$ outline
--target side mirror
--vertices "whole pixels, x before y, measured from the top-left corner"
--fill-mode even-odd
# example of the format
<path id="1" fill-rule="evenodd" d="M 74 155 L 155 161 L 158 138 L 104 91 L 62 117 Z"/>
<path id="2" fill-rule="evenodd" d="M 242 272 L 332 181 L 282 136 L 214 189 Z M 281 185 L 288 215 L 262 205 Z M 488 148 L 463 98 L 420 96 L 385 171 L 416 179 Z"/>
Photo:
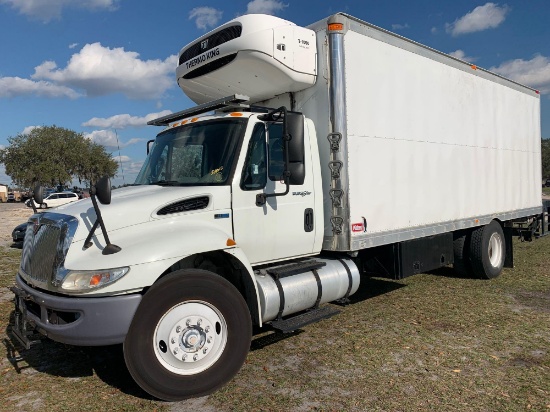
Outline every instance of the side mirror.
<path id="1" fill-rule="evenodd" d="M 110 180 L 108 176 L 104 176 L 97 181 L 95 185 L 95 193 L 100 203 L 105 204 L 111 204 L 111 187 Z"/>
<path id="2" fill-rule="evenodd" d="M 151 147 L 155 140 L 149 140 L 147 143 L 147 156 L 150 152 Z"/>
<path id="3" fill-rule="evenodd" d="M 287 112 L 285 118 L 287 132 L 290 136 L 288 156 L 288 168 L 291 173 L 289 183 L 291 185 L 303 185 L 305 178 L 305 167 L 304 162 L 305 158 L 304 137 L 304 118 L 301 113 L 291 112 Z"/>
<path id="4" fill-rule="evenodd" d="M 35 203 L 37 203 L 39 205 L 43 202 L 44 194 L 43 196 L 44 191 L 43 187 L 39 184 L 37 184 L 34 189 L 33 192 L 33 196 Z"/>

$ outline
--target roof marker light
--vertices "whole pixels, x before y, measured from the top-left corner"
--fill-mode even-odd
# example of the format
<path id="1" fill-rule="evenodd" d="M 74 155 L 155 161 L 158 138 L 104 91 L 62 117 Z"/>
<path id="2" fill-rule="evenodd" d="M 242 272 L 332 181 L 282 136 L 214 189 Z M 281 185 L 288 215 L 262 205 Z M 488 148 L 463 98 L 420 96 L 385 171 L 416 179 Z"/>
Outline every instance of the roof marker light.
<path id="1" fill-rule="evenodd" d="M 331 31 L 339 31 L 343 30 L 343 24 L 341 23 L 332 23 L 328 24 L 328 30 Z"/>
<path id="2" fill-rule="evenodd" d="M 471 67 L 473 70 L 477 70 L 477 66 L 475 65 L 471 65 Z"/>
<path id="3" fill-rule="evenodd" d="M 194 118 L 193 119 L 192 117 L 191 122 L 195 122 L 200 118 L 196 117 Z"/>
<path id="4" fill-rule="evenodd" d="M 233 112 L 229 114 L 231 115 L 229 116 L 237 117 L 241 117 L 243 114 L 239 112 Z"/>

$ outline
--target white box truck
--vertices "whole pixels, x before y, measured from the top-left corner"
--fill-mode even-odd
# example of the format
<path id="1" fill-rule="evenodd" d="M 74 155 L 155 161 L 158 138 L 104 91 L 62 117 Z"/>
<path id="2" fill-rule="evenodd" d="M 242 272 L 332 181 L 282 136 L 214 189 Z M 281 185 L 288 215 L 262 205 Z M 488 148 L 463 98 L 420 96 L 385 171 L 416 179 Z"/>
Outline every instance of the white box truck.
<path id="1" fill-rule="evenodd" d="M 345 304 L 359 286 L 360 278 L 370 273 L 399 278 L 453 264 L 458 272 L 489 279 L 499 275 L 504 266 L 511 266 L 513 224 L 542 214 L 539 92 L 345 14 L 338 14 L 304 28 L 273 16 L 243 15 L 208 33 L 179 51 L 177 84 L 198 106 L 149 122 L 165 127 L 148 148 L 148 156 L 133 186 L 111 192 L 107 178 L 95 183 L 91 198 L 30 217 L 15 287 L 16 303 L 14 333 L 27 348 L 35 330 L 56 341 L 77 345 L 123 344 L 125 361 L 132 376 L 143 389 L 160 399 L 173 400 L 209 394 L 236 375 L 248 354 L 253 325 L 288 332 L 338 313 L 330 302 Z"/>

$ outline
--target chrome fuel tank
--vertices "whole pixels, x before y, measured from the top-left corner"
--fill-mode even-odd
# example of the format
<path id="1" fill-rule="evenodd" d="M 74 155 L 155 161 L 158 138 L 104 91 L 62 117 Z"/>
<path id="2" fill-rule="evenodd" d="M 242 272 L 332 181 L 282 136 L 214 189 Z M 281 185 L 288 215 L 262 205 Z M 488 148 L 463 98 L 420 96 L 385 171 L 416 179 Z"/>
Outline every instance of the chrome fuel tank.
<path id="1" fill-rule="evenodd" d="M 284 297 L 284 307 L 281 316 L 286 316 L 315 306 L 321 292 L 319 304 L 330 302 L 350 295 L 356 292 L 359 286 L 360 280 L 359 270 L 351 259 L 326 259 L 316 258 L 315 261 L 326 263 L 323 267 L 316 269 L 319 281 L 312 270 L 301 273 L 279 278 L 280 288 L 278 287 L 276 279 L 268 273 L 269 269 L 256 272 L 256 279 L 260 300 L 262 321 L 266 322 L 276 318 L 281 308 L 281 292 Z"/>

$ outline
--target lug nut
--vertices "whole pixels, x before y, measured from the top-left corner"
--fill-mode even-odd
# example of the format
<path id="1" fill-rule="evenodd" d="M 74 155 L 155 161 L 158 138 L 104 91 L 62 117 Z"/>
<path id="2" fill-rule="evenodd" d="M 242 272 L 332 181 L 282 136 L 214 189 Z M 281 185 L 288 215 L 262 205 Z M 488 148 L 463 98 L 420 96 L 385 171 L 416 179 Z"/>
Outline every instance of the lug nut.
<path id="1" fill-rule="evenodd" d="M 189 326 L 191 322 L 189 319 L 186 321 L 186 325 Z"/>
<path id="2" fill-rule="evenodd" d="M 193 359 L 195 362 L 198 358 L 198 356 L 196 353 L 193 357 Z"/>
<path id="3" fill-rule="evenodd" d="M 185 361 L 187 357 L 187 354 L 185 354 L 182 356 L 182 360 Z"/>
<path id="4" fill-rule="evenodd" d="M 212 340 L 210 336 L 207 340 L 207 343 L 211 343 Z"/>
<path id="5" fill-rule="evenodd" d="M 208 325 L 205 329 L 205 332 L 208 333 L 210 329 L 210 328 Z"/>
<path id="6" fill-rule="evenodd" d="M 206 354 L 207 350 L 207 348 L 204 348 L 203 350 L 203 354 Z"/>
<path id="7" fill-rule="evenodd" d="M 176 333 L 180 333 L 182 329 L 181 326 L 177 326 L 176 329 Z"/>
<path id="8" fill-rule="evenodd" d="M 171 343 L 174 344 L 175 344 L 176 341 L 175 338 L 171 338 Z"/>
<path id="9" fill-rule="evenodd" d="M 199 319 L 197 323 L 197 325 L 199 325 L 200 326 L 202 322 L 202 319 Z"/>
<path id="10" fill-rule="evenodd" d="M 178 347 L 177 349 L 176 347 L 173 351 L 174 355 L 178 355 L 177 354 L 179 351 Z"/>

